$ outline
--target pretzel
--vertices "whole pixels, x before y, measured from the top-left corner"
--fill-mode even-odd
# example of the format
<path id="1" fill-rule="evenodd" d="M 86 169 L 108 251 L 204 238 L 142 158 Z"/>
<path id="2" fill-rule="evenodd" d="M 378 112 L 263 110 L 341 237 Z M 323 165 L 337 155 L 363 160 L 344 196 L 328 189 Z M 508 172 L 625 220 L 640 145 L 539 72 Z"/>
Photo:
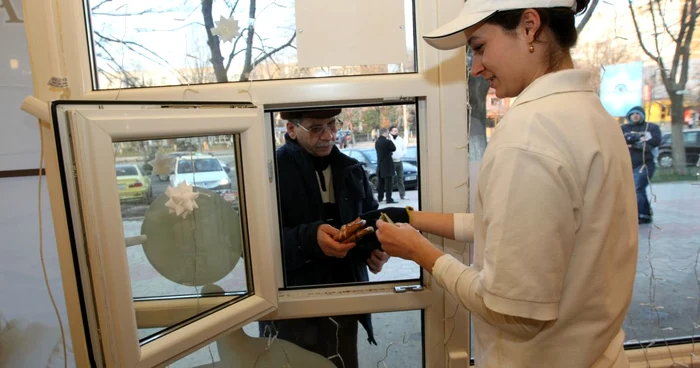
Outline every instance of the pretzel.
<path id="1" fill-rule="evenodd" d="M 362 238 L 374 232 L 374 228 L 370 226 L 364 228 L 359 230 L 352 235 L 343 242 L 344 243 L 352 243 L 356 242 Z"/>
<path id="2" fill-rule="evenodd" d="M 341 226 L 340 231 L 332 238 L 337 242 L 342 243 L 356 232 L 361 229 L 367 222 L 359 217 L 350 223 Z"/>

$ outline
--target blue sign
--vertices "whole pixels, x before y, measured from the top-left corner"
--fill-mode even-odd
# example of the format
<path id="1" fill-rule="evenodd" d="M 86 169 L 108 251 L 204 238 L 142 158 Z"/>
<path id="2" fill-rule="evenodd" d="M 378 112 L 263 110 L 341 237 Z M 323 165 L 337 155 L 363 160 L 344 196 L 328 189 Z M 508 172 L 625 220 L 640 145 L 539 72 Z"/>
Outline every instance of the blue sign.
<path id="1" fill-rule="evenodd" d="M 626 116 L 627 112 L 633 107 L 642 105 L 643 84 L 643 65 L 642 61 L 630 63 L 613 65 L 609 65 L 601 68 L 601 74 L 600 97 L 603 105 L 610 114 L 615 117 Z"/>

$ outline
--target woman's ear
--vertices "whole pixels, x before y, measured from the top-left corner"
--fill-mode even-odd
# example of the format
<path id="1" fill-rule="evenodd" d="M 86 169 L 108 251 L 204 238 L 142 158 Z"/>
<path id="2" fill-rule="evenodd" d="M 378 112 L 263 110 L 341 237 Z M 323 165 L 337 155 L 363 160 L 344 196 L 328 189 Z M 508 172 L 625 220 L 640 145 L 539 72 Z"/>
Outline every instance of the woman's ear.
<path id="1" fill-rule="evenodd" d="M 520 28 L 528 43 L 531 44 L 538 41 L 537 39 L 540 32 L 541 24 L 541 19 L 538 12 L 533 9 L 527 9 L 522 13 L 521 19 Z"/>

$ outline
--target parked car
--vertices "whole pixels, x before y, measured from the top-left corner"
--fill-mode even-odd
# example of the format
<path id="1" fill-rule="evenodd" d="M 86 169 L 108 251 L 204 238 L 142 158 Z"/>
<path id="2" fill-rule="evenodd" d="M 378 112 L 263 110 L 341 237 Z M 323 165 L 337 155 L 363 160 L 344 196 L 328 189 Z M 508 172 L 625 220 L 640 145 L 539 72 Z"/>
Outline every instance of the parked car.
<path id="1" fill-rule="evenodd" d="M 697 163 L 700 156 L 700 129 L 688 129 L 683 132 L 683 138 L 686 154 L 686 163 L 689 167 Z M 661 145 L 659 146 L 658 161 L 659 166 L 665 168 L 671 168 L 673 165 L 673 161 L 671 141 L 672 138 L 671 133 L 664 133 L 662 137 Z"/>
<path id="2" fill-rule="evenodd" d="M 170 175 L 170 185 L 174 187 L 184 181 L 191 185 L 223 193 L 222 192 L 231 189 L 231 181 L 226 170 L 222 166 L 219 160 L 213 157 L 205 156 L 198 156 L 190 157 L 184 156 L 177 159 L 173 170 Z"/>
<path id="3" fill-rule="evenodd" d="M 118 190 L 120 201 L 124 202 L 131 201 L 140 201 L 146 204 L 150 204 L 153 196 L 152 188 L 150 178 L 144 174 L 137 164 L 119 164 L 114 168 L 116 169 Z"/>
<path id="4" fill-rule="evenodd" d="M 176 152 L 172 152 L 167 154 L 166 156 L 172 159 L 171 169 L 171 171 L 177 159 L 177 158 L 184 157 L 194 156 L 198 156 L 203 155 L 199 152 L 189 151 L 180 151 Z M 165 182 L 169 181 L 169 175 L 160 174 L 162 175 L 158 175 L 158 180 Z"/>
<path id="5" fill-rule="evenodd" d="M 343 149 L 340 151 L 357 160 L 365 165 L 365 169 L 374 188 L 376 190 L 378 179 L 376 175 L 377 161 L 376 151 L 372 148 L 354 148 L 350 149 Z M 405 161 L 403 164 L 404 180 L 404 185 L 407 190 L 412 190 L 417 188 L 418 184 L 418 168 L 414 165 Z M 394 184 L 394 190 L 397 190 L 397 186 Z"/>
<path id="6" fill-rule="evenodd" d="M 336 143 L 340 149 L 346 148 L 351 143 L 352 139 L 352 131 L 350 130 L 338 130 L 336 133 Z"/>
<path id="7" fill-rule="evenodd" d="M 406 147 L 406 151 L 402 160 L 405 163 L 409 163 L 415 166 L 418 166 L 418 157 L 417 146 L 413 145 L 415 146 L 410 146 Z"/>

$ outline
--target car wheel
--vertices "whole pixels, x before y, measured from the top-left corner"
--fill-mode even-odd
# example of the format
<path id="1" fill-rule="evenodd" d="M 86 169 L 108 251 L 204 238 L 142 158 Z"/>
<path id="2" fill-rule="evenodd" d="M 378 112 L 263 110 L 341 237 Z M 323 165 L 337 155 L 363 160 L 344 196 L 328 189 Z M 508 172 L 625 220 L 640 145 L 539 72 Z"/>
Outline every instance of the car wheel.
<path id="1" fill-rule="evenodd" d="M 669 152 L 665 152 L 660 154 L 659 153 L 658 160 L 659 166 L 663 167 L 664 168 L 671 168 L 673 165 L 673 161 L 672 154 Z"/>
<path id="2" fill-rule="evenodd" d="M 169 175 L 158 175 L 158 177 L 159 181 L 164 182 L 170 181 L 169 180 Z"/>
<path id="3" fill-rule="evenodd" d="M 146 205 L 150 205 L 152 203 L 153 199 L 153 191 L 152 186 L 147 193 L 145 195 L 144 201 Z"/>

